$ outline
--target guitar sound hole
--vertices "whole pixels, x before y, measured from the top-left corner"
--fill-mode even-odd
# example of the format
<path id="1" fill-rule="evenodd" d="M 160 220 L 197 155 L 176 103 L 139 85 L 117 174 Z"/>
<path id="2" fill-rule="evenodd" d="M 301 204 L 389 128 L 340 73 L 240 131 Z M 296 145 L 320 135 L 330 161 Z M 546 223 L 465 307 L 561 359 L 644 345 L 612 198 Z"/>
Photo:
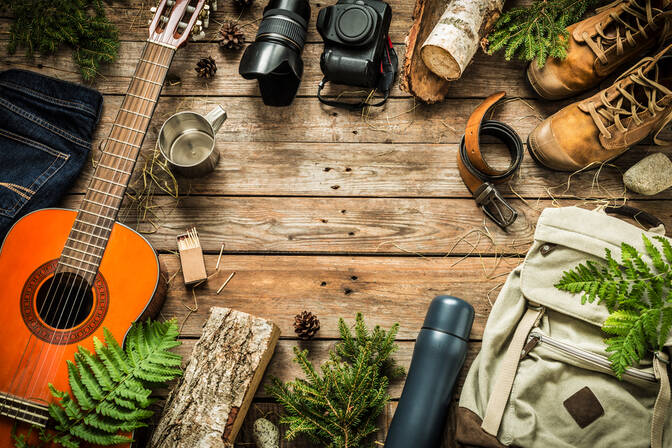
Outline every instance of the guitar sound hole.
<path id="1" fill-rule="evenodd" d="M 43 283 L 36 295 L 36 309 L 39 316 L 48 326 L 62 330 L 72 328 L 82 323 L 90 313 L 94 302 L 92 287 L 80 276 L 74 273 L 66 272 L 56 274 Z"/>

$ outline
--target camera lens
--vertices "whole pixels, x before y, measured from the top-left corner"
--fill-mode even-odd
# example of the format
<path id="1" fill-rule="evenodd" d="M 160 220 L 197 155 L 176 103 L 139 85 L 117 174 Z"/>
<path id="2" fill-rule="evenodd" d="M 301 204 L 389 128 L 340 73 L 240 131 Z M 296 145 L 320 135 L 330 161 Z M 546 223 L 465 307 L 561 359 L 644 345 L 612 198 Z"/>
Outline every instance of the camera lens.
<path id="1" fill-rule="evenodd" d="M 285 43 L 293 46 L 296 50 L 301 51 L 304 46 L 307 28 L 307 24 L 310 16 L 310 8 L 308 3 L 303 1 L 289 0 L 278 0 L 271 1 L 264 11 L 263 19 L 257 32 L 256 41 L 274 41 L 281 44 Z"/>
<path id="2" fill-rule="evenodd" d="M 239 66 L 239 72 L 245 79 L 258 79 L 263 100 L 265 104 L 273 106 L 284 106 L 290 104 L 295 96 L 299 86 L 303 70 L 303 64 L 300 55 L 305 43 L 308 22 L 310 18 L 310 6 L 307 0 L 271 0 L 264 10 L 263 18 L 258 30 L 255 41 L 245 50 Z"/>

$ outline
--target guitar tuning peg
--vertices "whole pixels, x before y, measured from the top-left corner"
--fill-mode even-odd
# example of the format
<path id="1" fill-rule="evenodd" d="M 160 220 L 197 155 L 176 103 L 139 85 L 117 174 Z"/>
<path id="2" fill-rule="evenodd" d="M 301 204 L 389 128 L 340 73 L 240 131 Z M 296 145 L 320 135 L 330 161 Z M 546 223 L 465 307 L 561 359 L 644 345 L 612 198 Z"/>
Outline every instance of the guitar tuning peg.
<path id="1" fill-rule="evenodd" d="M 204 31 L 200 31 L 200 33 L 192 33 L 192 40 L 196 41 L 203 40 L 205 37 L 205 33 Z"/>
<path id="2" fill-rule="evenodd" d="M 178 30 L 182 30 L 186 29 L 186 28 L 188 24 L 182 21 L 180 21 L 177 26 Z"/>
<path id="3" fill-rule="evenodd" d="M 150 10 L 151 13 L 154 14 L 156 13 L 157 9 L 156 7 L 151 7 Z"/>
<path id="4" fill-rule="evenodd" d="M 187 6 L 186 11 L 187 13 L 191 14 L 195 11 L 195 7 L 193 6 Z"/>
<path id="5" fill-rule="evenodd" d="M 218 6 L 217 5 L 217 0 L 212 0 L 211 5 L 211 7 L 213 11 L 217 11 Z"/>
<path id="6" fill-rule="evenodd" d="M 175 4 L 175 0 L 167 0 L 166 2 L 167 6 L 173 6 Z"/>
<path id="7" fill-rule="evenodd" d="M 204 28 L 208 28 L 209 26 L 209 14 L 206 14 L 204 18 L 203 19 L 203 26 Z"/>

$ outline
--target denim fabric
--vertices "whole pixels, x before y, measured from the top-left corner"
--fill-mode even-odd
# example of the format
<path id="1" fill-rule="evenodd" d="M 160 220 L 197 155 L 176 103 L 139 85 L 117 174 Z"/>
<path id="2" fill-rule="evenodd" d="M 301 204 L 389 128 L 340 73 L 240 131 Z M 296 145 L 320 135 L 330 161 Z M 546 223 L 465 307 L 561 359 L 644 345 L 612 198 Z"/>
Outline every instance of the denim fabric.
<path id="1" fill-rule="evenodd" d="M 55 205 L 72 184 L 86 161 L 91 145 L 92 135 L 101 113 L 103 99 L 101 94 L 94 90 L 27 71 L 11 69 L 0 73 L 0 242 L 15 221 L 28 212 Z"/>

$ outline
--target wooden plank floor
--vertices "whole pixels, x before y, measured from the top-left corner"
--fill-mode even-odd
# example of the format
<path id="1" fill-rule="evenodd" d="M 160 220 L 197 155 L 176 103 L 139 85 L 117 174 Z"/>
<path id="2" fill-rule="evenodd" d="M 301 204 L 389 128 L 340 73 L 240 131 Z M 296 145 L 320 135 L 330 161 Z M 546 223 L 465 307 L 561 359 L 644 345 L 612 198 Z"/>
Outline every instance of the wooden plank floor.
<path id="1" fill-rule="evenodd" d="M 672 229 L 671 191 L 649 198 L 624 192 L 620 173 L 656 148 L 642 144 L 602 170 L 570 175 L 541 169 L 526 155 L 518 176 L 502 189 L 521 215 L 507 234 L 483 218 L 458 175 L 454 158 L 468 115 L 489 93 L 505 89 L 511 99 L 498 107 L 494 117 L 509 123 L 525 138 L 539 120 L 568 103 L 540 101 L 524 81 L 524 64 L 478 54 L 462 79 L 454 83 L 445 102 L 431 106 L 420 104 L 396 86 L 386 107 L 366 115 L 323 107 L 316 99 L 321 41 L 313 26 L 322 1 L 311 0 L 313 15 L 304 52 L 305 75 L 293 106 L 279 109 L 264 107 L 255 82 L 243 80 L 237 73 L 241 53 L 222 53 L 214 40 L 220 23 L 240 16 L 248 40 L 252 40 L 264 4 L 259 2 L 241 14 L 231 3 L 220 1 L 220 9 L 214 15 L 207 39 L 178 51 L 169 74 L 180 81 L 165 87 L 143 149 L 144 156 L 152 153 L 158 128 L 169 115 L 182 110 L 208 111 L 216 103 L 226 108 L 229 118 L 218 135 L 217 146 L 223 155 L 215 172 L 202 179 L 180 181 L 184 196 L 177 207 L 169 196 L 156 198 L 163 207 L 161 229 L 146 236 L 158 251 L 165 277 L 172 279 L 161 316 L 178 319 L 182 327 L 180 352 L 188 357 L 211 306 L 226 306 L 274 320 L 280 327 L 283 335 L 267 373 L 287 380 L 301 374 L 292 362 L 292 346 L 308 347 L 315 362 L 323 361 L 338 336 L 336 326 L 339 316 L 351 321 L 360 310 L 371 325 L 400 323 L 398 360 L 406 367 L 410 362 L 414 341 L 432 297 L 449 293 L 471 302 L 476 311 L 467 366 L 478 351 L 488 314 L 507 273 L 517 265 L 532 241 L 536 221 L 543 208 L 573 205 L 595 206 L 596 201 L 627 202 L 657 215 Z M 108 13 L 120 30 L 122 41 L 118 62 L 105 68 L 93 86 L 105 94 L 104 114 L 97 131 L 92 160 L 98 156 L 100 142 L 107 135 L 147 36 L 148 1 L 128 0 L 123 7 L 108 6 Z M 193 295 L 184 287 L 176 258 L 175 235 L 191 225 L 197 226 L 205 252 L 208 272 L 213 273 L 221 243 L 225 248 L 219 271 Z M 23 54 L 9 55 L 0 50 L 0 68 L 26 68 L 75 82 L 81 80 L 68 52 L 28 61 Z M 413 1 L 392 0 L 391 36 L 401 57 L 405 50 L 403 41 L 412 21 Z M 323 324 L 317 340 L 300 343 L 293 337 L 292 316 L 305 309 L 315 312 Z M 253 446 L 249 425 L 260 415 L 277 420 L 278 410 L 261 387 L 236 446 Z M 198 58 L 210 55 L 216 59 L 219 69 L 214 80 L 198 79 L 193 69 Z M 90 164 L 62 204 L 77 208 L 93 169 Z M 393 399 L 381 423 L 383 428 L 390 422 L 404 383 L 395 381 L 389 390 Z M 506 155 L 497 144 L 490 144 L 493 164 L 506 164 Z M 0 17 L 0 46 L 6 46 L 10 20 Z M 455 446 L 452 420 L 446 431 L 444 447 Z M 131 207 L 120 214 L 133 227 L 138 219 Z M 215 291 L 233 270 L 237 274 L 219 296 Z M 305 442 L 283 443 L 284 448 L 308 447 Z M 384 442 L 384 428 L 377 438 Z M 329 95 L 341 91 L 331 87 Z"/>

